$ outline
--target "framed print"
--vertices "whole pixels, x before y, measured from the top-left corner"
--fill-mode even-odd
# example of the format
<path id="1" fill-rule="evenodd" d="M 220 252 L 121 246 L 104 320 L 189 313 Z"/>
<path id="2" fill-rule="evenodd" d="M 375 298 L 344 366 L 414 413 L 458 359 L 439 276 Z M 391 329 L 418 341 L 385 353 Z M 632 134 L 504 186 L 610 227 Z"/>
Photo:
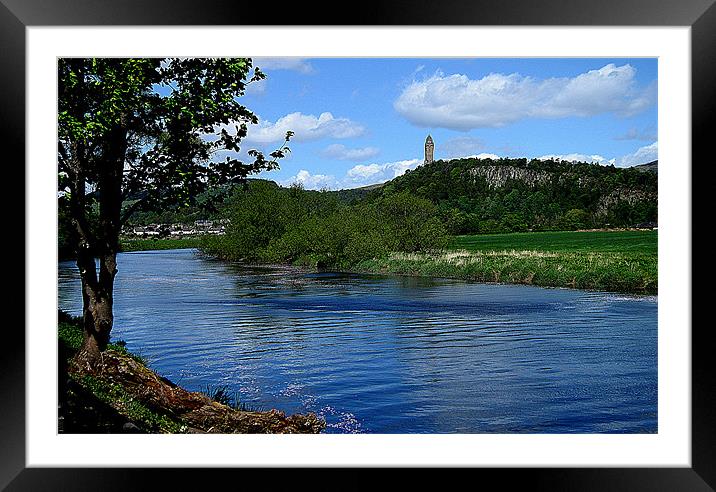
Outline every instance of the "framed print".
<path id="1" fill-rule="evenodd" d="M 7 345 L 19 348 L 3 360 L 3 485 L 11 489 L 125 489 L 151 471 L 165 482 L 183 483 L 188 466 L 201 476 L 235 480 L 236 467 L 465 467 L 503 479 L 511 476 L 542 488 L 713 490 L 714 406 L 705 303 L 713 266 L 692 263 L 704 253 L 713 185 L 707 133 L 714 114 L 716 8 L 712 1 L 668 2 L 465 2 L 361 5 L 348 20 L 289 5 L 277 20 L 276 7 L 215 2 L 53 2 L 2 0 L 2 130 L 25 164 L 25 332 Z"/>

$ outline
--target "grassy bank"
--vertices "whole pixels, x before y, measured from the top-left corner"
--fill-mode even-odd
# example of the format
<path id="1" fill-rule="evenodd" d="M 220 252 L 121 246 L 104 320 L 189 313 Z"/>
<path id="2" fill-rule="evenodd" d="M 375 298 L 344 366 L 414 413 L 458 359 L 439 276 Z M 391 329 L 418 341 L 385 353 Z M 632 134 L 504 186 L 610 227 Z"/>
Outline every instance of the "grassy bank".
<path id="1" fill-rule="evenodd" d="M 184 238 L 180 239 L 174 238 L 156 238 L 120 239 L 120 251 L 125 252 L 157 250 L 182 249 L 198 248 L 202 238 L 194 237 L 196 238 Z"/>
<path id="2" fill-rule="evenodd" d="M 656 256 L 658 231 L 630 230 L 620 231 L 567 231 L 472 235 L 456 236 L 450 243 L 450 248 L 484 252 L 512 250 L 519 251 L 581 252 L 588 253 L 606 252 L 650 254 Z"/>
<path id="3" fill-rule="evenodd" d="M 73 357 L 82 345 L 83 337 L 79 319 L 60 312 L 58 328 L 59 376 L 59 408 L 58 431 L 63 433 L 317 433 L 325 427 L 325 422 L 311 414 L 286 416 L 281 412 L 272 410 L 266 412 L 248 411 L 236 399 L 229 396 L 224 388 L 207 388 L 207 392 L 189 392 L 155 373 L 147 367 L 145 359 L 128 351 L 123 343 L 112 343 L 102 354 L 101 363 L 90 369 L 73 364 Z"/>
<path id="4" fill-rule="evenodd" d="M 81 432 L 121 432 L 130 429 L 137 432 L 152 433 L 173 433 L 186 431 L 186 426 L 177 420 L 154 411 L 134 398 L 119 384 L 105 382 L 92 374 L 82 374 L 69 370 L 71 358 L 82 347 L 83 337 L 79 319 L 60 312 L 58 327 L 60 410 L 60 432 L 76 433 Z M 139 356 L 128 351 L 123 342 L 108 344 L 108 353 L 131 358 L 144 365 L 146 360 Z"/>
<path id="5" fill-rule="evenodd" d="M 650 231 L 617 231 L 613 232 L 559 232 L 506 234 L 456 237 L 451 245 L 452 250 L 423 253 L 393 253 L 384 258 L 362 261 L 354 269 L 361 272 L 457 278 L 483 282 L 495 282 L 598 290 L 627 293 L 656 294 L 658 288 L 657 233 Z"/>

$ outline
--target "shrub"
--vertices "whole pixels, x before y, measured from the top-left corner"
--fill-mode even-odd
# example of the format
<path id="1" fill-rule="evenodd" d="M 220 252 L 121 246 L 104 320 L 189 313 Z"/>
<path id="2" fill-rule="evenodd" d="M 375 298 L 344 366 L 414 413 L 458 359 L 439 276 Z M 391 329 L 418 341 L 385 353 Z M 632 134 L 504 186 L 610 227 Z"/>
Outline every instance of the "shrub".
<path id="1" fill-rule="evenodd" d="M 366 259 L 383 257 L 392 251 L 420 251 L 444 247 L 447 242 L 447 231 L 438 216 L 437 209 L 430 201 L 405 193 L 383 196 L 376 200 L 347 205 L 340 205 L 334 197 L 324 192 L 305 191 L 299 188 L 281 188 L 265 183 L 258 183 L 235 196 L 232 205 L 231 225 L 223 238 L 208 238 L 202 242 L 201 250 L 223 258 L 270 262 L 285 262 L 317 267 L 348 268 Z"/>

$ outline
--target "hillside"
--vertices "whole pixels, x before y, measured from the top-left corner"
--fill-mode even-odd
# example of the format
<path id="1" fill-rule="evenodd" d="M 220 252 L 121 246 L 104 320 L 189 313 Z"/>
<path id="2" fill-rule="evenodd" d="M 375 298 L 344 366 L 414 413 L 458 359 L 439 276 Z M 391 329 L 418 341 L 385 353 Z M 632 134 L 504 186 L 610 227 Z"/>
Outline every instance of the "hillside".
<path id="1" fill-rule="evenodd" d="M 515 232 L 531 230 L 566 230 L 609 227 L 631 227 L 641 223 L 657 222 L 658 161 L 628 168 L 550 160 L 502 159 L 497 160 L 467 158 L 435 162 L 421 166 L 386 183 L 359 188 L 325 192 L 341 203 L 348 204 L 374 200 L 398 192 L 406 192 L 431 201 L 437 206 L 441 217 L 449 232 L 455 234 Z M 213 211 L 202 206 L 210 192 L 198 197 L 197 203 L 189 207 L 171 207 L 160 210 L 137 211 L 129 221 L 133 226 L 154 223 L 192 222 L 196 220 L 223 216 L 224 201 L 220 200 Z M 261 183 L 280 188 L 275 182 L 261 179 L 250 179 L 248 184 Z M 322 193 L 317 191 L 308 191 L 309 195 Z"/>
<path id="2" fill-rule="evenodd" d="M 421 166 L 387 183 L 382 187 L 372 192 L 370 196 L 380 196 L 404 191 L 430 200 L 437 205 L 450 233 L 457 234 L 508 232 L 532 230 L 563 230 L 608 227 L 630 227 L 640 223 L 657 222 L 657 196 L 658 182 L 656 162 L 632 168 L 618 168 L 593 164 L 552 160 L 502 159 L 468 159 L 442 160 Z"/>
<path id="3" fill-rule="evenodd" d="M 633 168 L 636 169 L 640 171 L 647 171 L 651 172 L 658 173 L 658 160 L 656 160 L 651 162 L 639 165 L 634 166 Z"/>

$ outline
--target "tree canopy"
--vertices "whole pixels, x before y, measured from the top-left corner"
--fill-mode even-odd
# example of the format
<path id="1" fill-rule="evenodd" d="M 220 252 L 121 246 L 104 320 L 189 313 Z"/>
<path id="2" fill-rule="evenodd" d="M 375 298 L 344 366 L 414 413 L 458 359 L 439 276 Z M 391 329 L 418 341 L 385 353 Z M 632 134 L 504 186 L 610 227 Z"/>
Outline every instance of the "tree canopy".
<path id="1" fill-rule="evenodd" d="M 553 160 L 500 158 L 496 159 L 463 158 L 446 161 L 439 160 L 418 167 L 392 180 L 371 194 L 380 196 L 400 192 L 408 192 L 431 201 L 437 206 L 445 225 L 452 234 L 515 232 L 530 230 L 564 230 L 606 227 L 630 227 L 643 222 L 657 222 L 658 174 L 637 168 L 619 168 L 588 163 Z"/>
<path id="2" fill-rule="evenodd" d="M 94 58 L 94 59 L 59 59 L 59 150 L 60 191 L 71 192 L 69 180 L 80 173 L 89 188 L 95 189 L 107 175 L 107 162 L 122 160 L 122 199 L 141 196 L 132 210 L 125 210 L 124 219 L 135 209 L 159 201 L 187 204 L 199 193 L 207 188 L 238 181 L 257 171 L 275 168 L 287 150 L 285 146 L 271 153 L 268 159 L 261 151 L 251 150 L 252 162 L 244 163 L 228 153 L 239 152 L 241 139 L 247 135 L 247 125 L 258 123 L 257 116 L 239 102 L 249 83 L 266 77 L 259 69 L 252 66 L 251 59 L 132 59 Z M 224 159 L 216 158 L 224 152 Z"/>
<path id="3" fill-rule="evenodd" d="M 282 146 L 266 156 L 257 149 L 248 150 L 249 162 L 243 162 L 237 156 L 249 125 L 258 123 L 258 117 L 239 102 L 248 84 L 266 77 L 248 58 L 221 59 L 199 58 L 168 59 L 150 58 L 63 58 L 58 61 L 58 144 L 59 196 L 67 205 L 67 217 L 71 225 L 70 243 L 74 246 L 82 279 L 86 335 L 101 349 L 106 343 L 112 323 L 112 294 L 120 227 L 133 211 L 160 203 L 189 204 L 204 190 L 242 181 L 252 173 L 277 167 L 277 161 L 289 151 L 286 145 L 293 133 L 289 131 Z M 100 259 L 99 273 L 94 268 L 94 256 Z M 131 197 L 130 206 L 122 206 Z"/>

